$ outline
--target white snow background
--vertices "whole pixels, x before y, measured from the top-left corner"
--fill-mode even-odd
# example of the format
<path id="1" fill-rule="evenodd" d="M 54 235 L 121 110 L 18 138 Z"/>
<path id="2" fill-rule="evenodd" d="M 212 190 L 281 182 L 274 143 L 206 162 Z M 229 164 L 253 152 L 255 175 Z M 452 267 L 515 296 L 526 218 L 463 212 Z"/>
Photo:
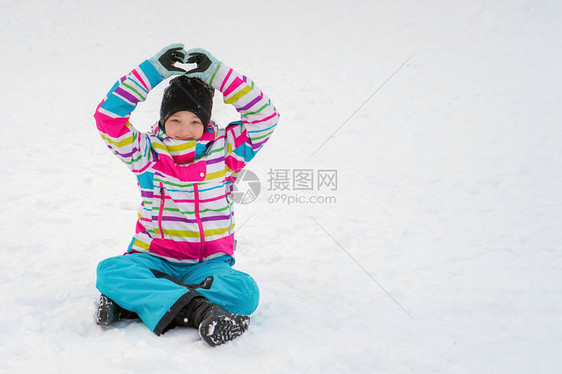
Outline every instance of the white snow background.
<path id="1" fill-rule="evenodd" d="M 0 373 L 558 373 L 562 364 L 562 128 L 562 3 L 555 1 L 144 1 L 1 0 L 0 5 L 0 113 L 2 140 L 0 175 L 0 225 L 2 232 L 0 279 Z M 275 104 L 282 116 L 275 135 L 248 167 L 260 177 L 262 190 L 257 202 L 236 206 L 238 250 L 236 267 L 253 275 L 261 289 L 261 303 L 246 335 L 214 350 L 199 339 L 195 330 L 175 329 L 158 338 L 140 322 L 121 322 L 105 330 L 93 323 L 98 296 L 94 275 L 99 260 L 124 253 L 133 233 L 139 199 L 134 175 L 106 148 L 96 130 L 92 112 L 117 79 L 168 44 L 177 42 L 208 49 L 218 58 L 253 79 Z M 269 188 L 269 170 L 337 169 L 337 191 L 280 191 Z M 131 121 L 144 132 L 157 119 L 163 84 L 159 85 L 136 110 Z M 272 201 L 279 194 L 309 197 L 335 196 L 336 203 L 290 205 Z M 222 126 L 238 117 L 217 93 L 213 117 Z"/>

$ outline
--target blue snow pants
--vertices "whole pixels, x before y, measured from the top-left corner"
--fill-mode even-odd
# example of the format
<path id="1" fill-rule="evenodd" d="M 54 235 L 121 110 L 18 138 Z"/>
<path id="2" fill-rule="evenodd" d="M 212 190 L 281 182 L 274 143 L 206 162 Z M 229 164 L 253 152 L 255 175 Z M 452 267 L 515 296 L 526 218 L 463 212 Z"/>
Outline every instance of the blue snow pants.
<path id="1" fill-rule="evenodd" d="M 148 254 L 137 253 L 109 258 L 100 262 L 97 268 L 97 289 L 124 309 L 135 312 L 152 331 L 158 335 L 163 333 L 184 306 L 196 296 L 201 296 L 221 306 L 226 310 L 233 313 L 249 315 L 257 308 L 259 300 L 259 290 L 255 281 L 247 274 L 232 268 L 235 259 L 226 255 L 203 262 L 192 264 L 173 263 Z"/>

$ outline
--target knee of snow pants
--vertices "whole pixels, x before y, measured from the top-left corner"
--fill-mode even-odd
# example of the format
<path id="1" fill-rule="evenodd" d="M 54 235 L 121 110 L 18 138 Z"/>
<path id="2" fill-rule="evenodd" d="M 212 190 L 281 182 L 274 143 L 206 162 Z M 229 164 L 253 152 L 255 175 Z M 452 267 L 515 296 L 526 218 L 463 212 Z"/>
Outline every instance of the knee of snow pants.
<path id="1" fill-rule="evenodd" d="M 245 273 L 232 268 L 235 261 L 231 256 L 224 255 L 198 264 L 188 265 L 188 270 L 184 272 L 180 279 L 184 284 L 199 285 L 207 279 L 212 277 L 212 281 L 209 285 L 196 288 L 196 291 L 209 300 L 221 306 L 228 311 L 233 313 L 249 315 L 255 311 L 259 302 L 259 290 L 257 284 L 251 276 Z"/>
<path id="2" fill-rule="evenodd" d="M 254 279 L 247 274 L 230 268 L 229 271 L 220 272 L 213 275 L 213 281 L 210 289 L 197 289 L 197 291 L 207 299 L 220 305 L 225 309 L 230 312 L 239 314 L 250 315 L 256 310 L 259 303 L 259 289 Z"/>

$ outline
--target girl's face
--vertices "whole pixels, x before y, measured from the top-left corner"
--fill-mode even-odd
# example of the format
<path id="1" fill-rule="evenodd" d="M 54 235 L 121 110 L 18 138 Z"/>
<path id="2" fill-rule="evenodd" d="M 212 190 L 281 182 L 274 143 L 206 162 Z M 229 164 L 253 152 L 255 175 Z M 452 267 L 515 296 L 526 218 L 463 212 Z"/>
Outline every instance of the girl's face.
<path id="1" fill-rule="evenodd" d="M 169 117 L 164 124 L 164 128 L 166 133 L 170 138 L 178 140 L 197 140 L 201 138 L 204 132 L 204 126 L 198 116 L 189 111 L 179 111 Z"/>

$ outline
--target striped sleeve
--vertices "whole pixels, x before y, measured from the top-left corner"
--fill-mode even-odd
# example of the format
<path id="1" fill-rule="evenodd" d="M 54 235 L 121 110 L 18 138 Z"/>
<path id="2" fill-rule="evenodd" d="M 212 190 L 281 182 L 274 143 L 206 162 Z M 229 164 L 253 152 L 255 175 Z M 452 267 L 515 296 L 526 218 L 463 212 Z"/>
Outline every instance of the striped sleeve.
<path id="1" fill-rule="evenodd" d="M 240 114 L 242 120 L 230 123 L 226 128 L 227 138 L 227 152 L 225 160 L 229 173 L 237 173 L 249 162 L 268 140 L 273 132 L 278 122 L 279 115 L 276 109 L 267 96 L 248 78 L 236 72 L 222 63 L 211 76 L 209 83 L 223 94 L 225 104 L 232 104 Z"/>
<path id="2" fill-rule="evenodd" d="M 130 116 L 139 102 L 145 101 L 150 90 L 160 83 L 163 79 L 150 62 L 146 60 L 136 68 L 116 82 L 105 98 L 98 106 L 94 115 L 97 127 L 102 138 L 110 150 L 128 166 L 134 173 L 140 173 L 148 164 L 148 157 L 150 153 L 150 143 L 146 135 L 136 130 L 129 121 Z"/>

